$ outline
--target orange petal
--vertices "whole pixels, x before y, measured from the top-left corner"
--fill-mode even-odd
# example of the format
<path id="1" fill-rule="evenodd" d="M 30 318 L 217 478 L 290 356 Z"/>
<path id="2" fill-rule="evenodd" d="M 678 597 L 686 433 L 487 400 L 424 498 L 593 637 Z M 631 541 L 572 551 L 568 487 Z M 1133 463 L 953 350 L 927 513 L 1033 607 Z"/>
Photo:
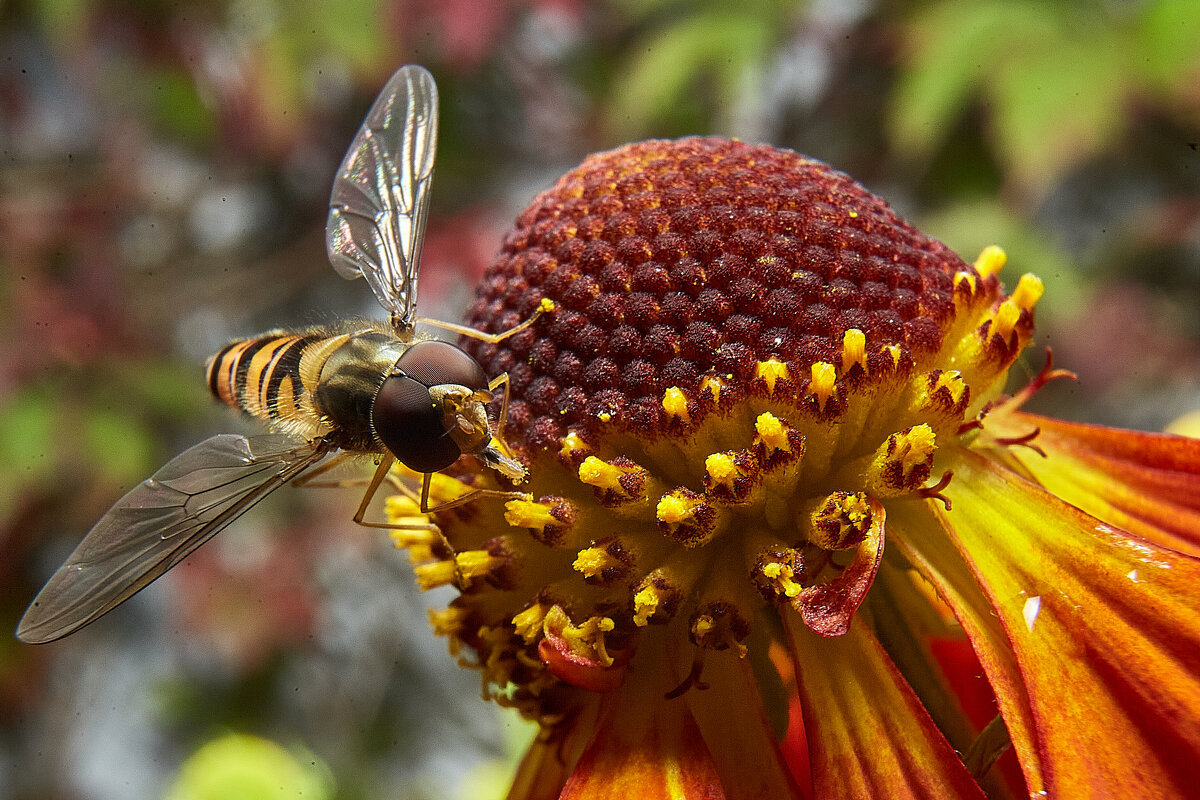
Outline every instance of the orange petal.
<path id="1" fill-rule="evenodd" d="M 891 547 L 902 554 L 933 586 L 954 613 L 966 634 L 991 686 L 1007 727 L 1023 773 L 1029 797 L 1037 797 L 1044 788 L 1034 719 L 1017 660 L 1007 643 L 1007 635 L 975 580 L 973 575 L 955 548 L 947 545 L 948 534 L 941 518 L 933 516 L 933 503 L 905 501 L 890 503 L 888 522 Z"/>
<path id="2" fill-rule="evenodd" d="M 628 681 L 619 691 L 604 696 L 609 713 L 563 788 L 560 800 L 695 800 L 726 800 L 713 759 L 685 702 L 681 699 L 666 700 L 637 681 Z"/>
<path id="3" fill-rule="evenodd" d="M 959 450 L 954 457 L 953 512 L 932 509 L 951 536 L 997 616 L 1021 676 L 1020 696 L 1009 707 L 1027 703 L 1038 745 L 1041 776 L 1050 797 L 1184 797 L 1200 785 L 1200 560 L 1156 545 L 1106 525 L 1000 465 L 973 452 Z M 975 642 L 985 665 L 987 649 L 998 650 L 998 641 Z M 1002 709 L 1012 684 L 995 683 Z"/>
<path id="4" fill-rule="evenodd" d="M 845 636 L 825 639 L 809 631 L 795 615 L 784 613 L 783 617 L 796 664 L 813 774 L 813 797 L 852 800 L 923 798 L 984 798 L 983 793 L 866 625 L 856 617 Z"/>
<path id="5" fill-rule="evenodd" d="M 781 707 L 775 709 L 783 721 L 791 710 L 786 706 L 795 697 L 783 685 L 769 682 L 764 670 L 754 671 L 752 658 L 739 658 L 731 651 L 705 653 L 700 679 L 707 688 L 692 688 L 682 695 L 700 727 L 724 783 L 729 800 L 797 800 L 803 796 L 785 762 L 780 743 L 775 737 L 764 702 L 764 696 Z"/>
<path id="6" fill-rule="evenodd" d="M 1041 429 L 1032 443 L 1047 453 L 1045 458 L 1022 448 L 1010 449 L 1030 472 L 1053 493 L 1098 518 L 1158 544 L 1200 556 L 1200 439 L 1130 431 L 1068 422 L 1018 412 L 1003 422 L 1005 428 Z"/>

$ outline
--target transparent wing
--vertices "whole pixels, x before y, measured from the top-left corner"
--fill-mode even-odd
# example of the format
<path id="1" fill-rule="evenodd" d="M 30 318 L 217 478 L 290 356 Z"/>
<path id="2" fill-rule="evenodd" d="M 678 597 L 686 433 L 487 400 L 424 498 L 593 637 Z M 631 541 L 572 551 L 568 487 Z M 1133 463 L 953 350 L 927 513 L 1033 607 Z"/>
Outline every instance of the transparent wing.
<path id="1" fill-rule="evenodd" d="M 43 588 L 18 624 L 17 638 L 29 643 L 42 643 L 61 638 L 96 620 L 158 578 L 276 488 L 290 481 L 325 456 L 329 448 L 320 442 L 310 443 L 296 437 L 275 434 L 250 437 L 227 434 L 215 436 L 186 450 L 120 499 L 96 524 Z"/>
<path id="2" fill-rule="evenodd" d="M 437 88 L 430 73 L 418 65 L 400 67 L 381 91 L 343 160 L 333 186 L 326 228 L 327 251 L 333 267 L 345 278 L 365 277 L 382 306 L 406 327 L 412 324 L 416 299 L 418 267 L 427 218 L 437 135 L 438 111 Z"/>

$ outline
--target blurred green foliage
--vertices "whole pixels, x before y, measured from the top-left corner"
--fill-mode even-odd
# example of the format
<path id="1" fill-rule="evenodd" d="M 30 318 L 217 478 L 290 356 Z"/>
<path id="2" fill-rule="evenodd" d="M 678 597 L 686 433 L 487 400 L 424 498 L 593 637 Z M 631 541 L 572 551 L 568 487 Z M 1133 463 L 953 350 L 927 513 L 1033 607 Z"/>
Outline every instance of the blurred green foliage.
<path id="1" fill-rule="evenodd" d="M 1117 144 L 1125 133 L 1135 101 L 1159 102 L 1163 112 L 1197 121 L 1194 88 L 1200 80 L 1200 6 L 1193 0 L 1155 0 L 1140 3 L 1104 4 L 1075 0 L 1057 3 L 1016 0 L 987 0 L 969 3 L 950 0 L 917 6 L 906 41 L 904 63 L 888 105 L 890 139 L 905 158 L 928 158 L 955 133 L 962 114 L 981 107 L 989 125 L 991 146 L 1013 188 L 1038 198 L 1072 168 Z"/>
<path id="2" fill-rule="evenodd" d="M 309 751 L 292 752 L 269 740 L 246 735 L 229 734 L 213 740 L 199 749 L 183 764 L 175 781 L 164 796 L 164 800 L 280 800 L 327 800 L 334 797 L 334 781 L 327 767 Z"/>

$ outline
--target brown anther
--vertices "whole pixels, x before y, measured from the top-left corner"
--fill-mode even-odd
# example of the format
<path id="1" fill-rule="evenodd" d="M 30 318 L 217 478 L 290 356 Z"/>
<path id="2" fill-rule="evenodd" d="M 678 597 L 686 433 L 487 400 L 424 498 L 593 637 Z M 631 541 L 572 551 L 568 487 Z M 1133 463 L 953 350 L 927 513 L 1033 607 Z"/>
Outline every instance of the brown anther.
<path id="1" fill-rule="evenodd" d="M 933 499 L 942 502 L 946 511 L 950 511 L 952 507 L 952 503 L 950 499 L 941 493 L 950 483 L 953 476 L 953 472 L 947 469 L 943 474 L 938 483 L 932 486 L 922 488 L 917 491 L 918 495 L 925 499 Z"/>

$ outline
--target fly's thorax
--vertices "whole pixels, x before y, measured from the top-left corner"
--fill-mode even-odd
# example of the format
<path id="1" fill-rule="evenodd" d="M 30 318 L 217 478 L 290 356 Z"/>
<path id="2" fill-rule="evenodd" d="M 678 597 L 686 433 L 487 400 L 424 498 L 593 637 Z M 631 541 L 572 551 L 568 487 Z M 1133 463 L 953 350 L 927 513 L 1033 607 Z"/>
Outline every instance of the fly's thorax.
<path id="1" fill-rule="evenodd" d="M 333 444 L 343 449 L 361 452 L 379 452 L 381 448 L 372 428 L 372 416 L 374 405 L 382 387 L 408 346 L 389 333 L 371 330 L 331 338 L 315 353 L 309 366 L 315 378 L 312 383 L 313 406 L 329 429 L 328 436 Z"/>

